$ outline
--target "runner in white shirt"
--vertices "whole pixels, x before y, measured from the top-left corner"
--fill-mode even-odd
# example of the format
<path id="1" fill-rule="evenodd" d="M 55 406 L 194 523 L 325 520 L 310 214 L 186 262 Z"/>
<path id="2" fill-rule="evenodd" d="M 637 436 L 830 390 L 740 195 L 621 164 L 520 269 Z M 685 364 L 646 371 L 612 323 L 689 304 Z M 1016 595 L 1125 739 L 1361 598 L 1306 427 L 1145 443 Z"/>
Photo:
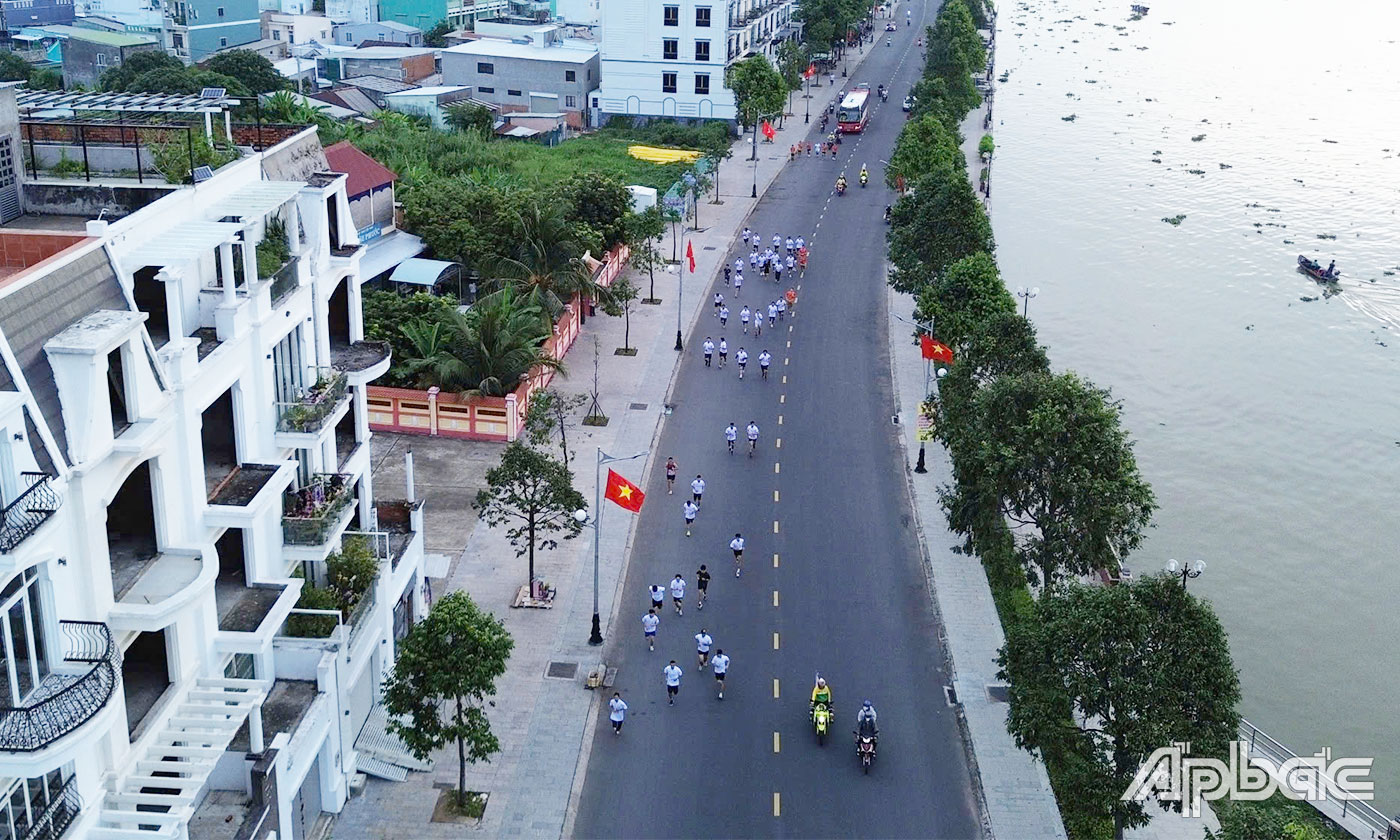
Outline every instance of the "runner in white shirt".
<path id="1" fill-rule="evenodd" d="M 673 602 L 677 615 L 682 615 L 683 611 L 682 606 L 685 593 L 686 584 L 680 573 L 677 573 L 670 583 L 670 590 Z"/>
<path id="2" fill-rule="evenodd" d="M 743 230 L 742 234 L 742 238 L 745 244 L 748 244 L 752 236 L 751 230 L 746 226 Z"/>
<path id="3" fill-rule="evenodd" d="M 742 270 L 741 270 L 735 274 L 733 283 L 734 293 L 736 299 L 740 296 L 741 288 L 743 284 L 743 277 Z"/>
<path id="4" fill-rule="evenodd" d="M 702 475 L 697 474 L 696 478 L 691 483 L 691 487 L 693 495 L 693 500 L 698 506 L 702 500 L 703 493 L 707 484 L 703 479 Z"/>
<path id="5" fill-rule="evenodd" d="M 795 241 L 795 245 L 798 250 L 802 249 L 805 245 L 805 240 L 802 236 L 798 236 Z"/>
<path id="6" fill-rule="evenodd" d="M 757 271 L 759 263 L 759 253 L 755 250 L 749 257 L 750 267 L 756 271 Z"/>
<path id="7" fill-rule="evenodd" d="M 749 442 L 749 456 L 752 457 L 755 451 L 760 432 L 758 425 L 752 419 L 746 428 L 747 438 Z"/>
<path id="8" fill-rule="evenodd" d="M 712 354 L 713 354 L 715 346 L 711 338 L 707 336 L 702 346 L 704 358 L 704 363 L 707 368 L 711 367 Z"/>
<path id="9" fill-rule="evenodd" d="M 780 297 L 775 303 L 780 321 L 785 320 L 785 314 L 787 307 L 784 297 Z"/>
<path id="10" fill-rule="evenodd" d="M 726 326 L 730 311 L 727 305 L 721 305 L 718 313 L 722 328 Z"/>
<path id="11" fill-rule="evenodd" d="M 724 653 L 722 649 L 717 649 L 712 660 L 712 665 L 715 678 L 718 684 L 718 699 L 723 699 L 724 694 L 725 682 L 730 663 L 730 657 Z"/>
<path id="12" fill-rule="evenodd" d="M 729 453 L 733 454 L 738 433 L 735 424 L 731 422 L 726 428 L 724 433 L 728 448 Z"/>
<path id="13" fill-rule="evenodd" d="M 719 362 L 718 367 L 722 369 L 726 365 L 728 351 L 728 347 L 726 339 L 722 337 L 718 345 Z"/>
<path id="14" fill-rule="evenodd" d="M 785 240 L 785 246 L 786 252 L 790 255 L 793 253 L 795 245 L 792 237 L 787 237 Z"/>
<path id="15" fill-rule="evenodd" d="M 744 261 L 743 261 L 742 257 L 735 259 L 734 266 L 734 272 L 741 274 L 743 270 Z"/>
<path id="16" fill-rule="evenodd" d="M 687 537 L 691 536 L 692 527 L 698 511 L 698 506 L 692 501 L 687 500 L 683 505 L 683 509 L 686 533 Z M 655 588 L 653 591 L 653 597 L 655 597 Z"/>
<path id="17" fill-rule="evenodd" d="M 615 692 L 609 703 L 610 713 L 610 719 L 616 736 L 620 734 L 628 706 L 621 698 L 620 693 Z"/>
<path id="18" fill-rule="evenodd" d="M 665 590 L 663 586 L 653 584 L 649 588 L 652 608 L 658 617 L 663 609 L 664 605 Z"/>
<path id="19" fill-rule="evenodd" d="M 703 627 L 694 637 L 697 645 L 698 670 L 702 670 L 708 663 L 710 651 L 713 644 L 713 639 Z"/>
<path id="20" fill-rule="evenodd" d="M 777 307 L 775 302 L 770 302 L 767 307 L 768 315 L 768 320 L 769 326 L 773 326 L 775 324 L 777 315 Z"/>
<path id="21" fill-rule="evenodd" d="M 784 267 L 783 257 L 779 256 L 775 256 L 774 261 L 774 283 L 782 283 L 782 274 Z"/>
<path id="22" fill-rule="evenodd" d="M 786 259 L 786 269 L 790 272 L 794 269 L 796 265 L 796 261 L 795 257 L 790 253 Z"/>
<path id="23" fill-rule="evenodd" d="M 724 297 L 720 292 L 715 292 L 713 303 L 714 313 L 717 315 L 724 302 Z"/>
<path id="24" fill-rule="evenodd" d="M 659 617 L 654 609 L 650 609 L 641 619 L 644 632 L 644 636 L 649 646 L 649 650 L 654 651 L 654 643 L 656 634 L 660 621 Z"/>
<path id="25" fill-rule="evenodd" d="M 683 672 L 674 660 L 671 660 L 669 665 L 663 668 L 663 674 L 668 696 L 668 705 L 674 705 L 674 700 L 678 692 Z"/>
<path id="26" fill-rule="evenodd" d="M 771 361 L 771 354 L 765 350 L 760 352 L 758 359 L 761 371 L 762 377 L 765 381 L 768 377 L 768 372 Z"/>
<path id="27" fill-rule="evenodd" d="M 779 234 L 775 233 L 772 238 L 772 246 L 774 250 L 780 249 L 782 242 L 782 238 Z"/>
<path id="28" fill-rule="evenodd" d="M 740 311 L 739 317 L 742 325 L 743 331 L 746 335 L 748 332 L 748 328 L 751 316 L 751 310 L 745 305 Z"/>
<path id="29" fill-rule="evenodd" d="M 748 352 L 742 347 L 738 349 L 736 356 L 736 360 L 739 370 L 739 379 L 743 379 L 748 359 Z"/>
<path id="30" fill-rule="evenodd" d="M 735 564 L 735 574 L 738 578 L 741 574 L 743 553 L 745 545 L 745 541 L 740 533 L 736 533 L 733 540 L 730 541 L 729 546 L 733 552 Z"/>

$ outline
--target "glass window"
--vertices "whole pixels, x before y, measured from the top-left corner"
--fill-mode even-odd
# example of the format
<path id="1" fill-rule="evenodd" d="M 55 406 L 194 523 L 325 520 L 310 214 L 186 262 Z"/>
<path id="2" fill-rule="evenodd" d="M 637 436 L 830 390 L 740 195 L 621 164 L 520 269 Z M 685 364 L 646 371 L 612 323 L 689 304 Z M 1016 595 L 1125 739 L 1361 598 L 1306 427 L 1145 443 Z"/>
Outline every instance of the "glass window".
<path id="1" fill-rule="evenodd" d="M 679 6 L 675 5 L 667 5 L 663 7 L 663 24 L 666 26 L 679 26 Z"/>
<path id="2" fill-rule="evenodd" d="M 255 679 L 255 661 L 252 654 L 244 653 L 233 654 L 224 671 L 225 677 L 231 679 Z"/>
<path id="3" fill-rule="evenodd" d="M 576 70 L 565 70 L 565 82 L 576 82 Z"/>
<path id="4" fill-rule="evenodd" d="M 477 89 L 478 93 L 492 94 L 496 93 L 494 87 L 479 86 Z"/>
<path id="5" fill-rule="evenodd" d="M 697 40 L 695 43 L 695 60 L 698 62 L 708 62 L 710 59 L 710 40 Z"/>
<path id="6" fill-rule="evenodd" d="M 696 7 L 696 16 L 695 26 L 699 27 L 709 27 L 711 24 L 711 11 L 710 7 Z"/>
<path id="7" fill-rule="evenodd" d="M 515 89 L 507 89 L 507 95 L 512 96 L 518 97 L 522 95 L 521 90 Z"/>
<path id="8" fill-rule="evenodd" d="M 490 75 L 494 75 L 494 64 L 487 62 L 477 62 L 477 71 L 479 74 Z"/>
<path id="9" fill-rule="evenodd" d="M 224 7 L 217 7 L 216 12 L 217 10 L 217 16 L 221 18 L 225 16 L 225 11 Z"/>
<path id="10" fill-rule="evenodd" d="M 662 73 L 662 92 L 675 93 L 677 89 L 677 73 Z"/>
<path id="11" fill-rule="evenodd" d="M 663 59 L 668 60 L 674 60 L 678 59 L 678 40 L 674 39 L 663 39 Z"/>
<path id="12" fill-rule="evenodd" d="M 565 95 L 565 106 L 568 108 L 576 108 L 576 97 L 572 95 Z"/>
<path id="13" fill-rule="evenodd" d="M 710 76 L 707 74 L 695 74 L 695 87 L 694 89 L 696 94 L 709 94 L 710 90 Z"/>

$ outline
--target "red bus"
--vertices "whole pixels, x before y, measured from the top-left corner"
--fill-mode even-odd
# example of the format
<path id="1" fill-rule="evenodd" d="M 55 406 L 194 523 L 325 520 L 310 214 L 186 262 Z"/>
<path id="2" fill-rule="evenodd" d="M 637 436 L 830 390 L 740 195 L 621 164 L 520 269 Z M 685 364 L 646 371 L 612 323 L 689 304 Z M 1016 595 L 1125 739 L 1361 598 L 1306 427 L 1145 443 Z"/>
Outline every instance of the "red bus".
<path id="1" fill-rule="evenodd" d="M 839 107 L 837 117 L 837 127 L 839 132 L 846 133 L 858 133 L 863 131 L 869 119 L 869 108 L 870 90 L 862 88 L 848 93 L 842 101 Z"/>

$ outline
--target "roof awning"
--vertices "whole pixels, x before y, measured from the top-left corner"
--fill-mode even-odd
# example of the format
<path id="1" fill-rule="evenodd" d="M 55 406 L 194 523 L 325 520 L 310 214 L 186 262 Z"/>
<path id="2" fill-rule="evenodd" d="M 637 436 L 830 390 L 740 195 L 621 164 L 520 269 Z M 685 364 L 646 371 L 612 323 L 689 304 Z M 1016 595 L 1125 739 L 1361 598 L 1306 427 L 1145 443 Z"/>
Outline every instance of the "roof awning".
<path id="1" fill-rule="evenodd" d="M 211 253 L 219 246 L 235 238 L 243 226 L 233 223 L 196 221 L 179 224 L 129 248 L 119 254 L 119 259 L 124 270 L 130 271 L 149 266 L 166 266 L 180 264 L 201 258 Z"/>
<path id="2" fill-rule="evenodd" d="M 296 196 L 306 186 L 304 182 L 282 181 L 260 181 L 243 187 L 217 203 L 217 210 L 226 217 L 232 216 L 251 221 L 262 218 Z"/>
<path id="3" fill-rule="evenodd" d="M 390 277 L 391 282 L 400 282 L 431 287 L 446 275 L 448 271 L 454 268 L 460 268 L 460 264 L 454 262 L 413 258 L 402 261 Z"/>
<path id="4" fill-rule="evenodd" d="M 373 240 L 366 247 L 366 251 L 360 262 L 361 276 L 366 279 L 371 279 L 394 269 L 401 263 L 416 256 L 424 250 L 425 246 L 421 238 L 402 231 L 397 231 Z"/>

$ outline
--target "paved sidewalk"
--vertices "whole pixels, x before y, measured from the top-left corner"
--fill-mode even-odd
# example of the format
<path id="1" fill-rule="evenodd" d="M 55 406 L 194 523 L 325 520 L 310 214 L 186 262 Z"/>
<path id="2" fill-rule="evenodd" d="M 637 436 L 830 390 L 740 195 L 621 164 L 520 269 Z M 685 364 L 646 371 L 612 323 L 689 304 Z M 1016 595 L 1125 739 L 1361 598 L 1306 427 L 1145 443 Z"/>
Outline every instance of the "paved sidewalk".
<path id="1" fill-rule="evenodd" d="M 467 506 L 486 469 L 499 459 L 500 444 L 377 435 L 375 439 L 375 478 L 401 483 L 401 449 L 415 448 L 418 495 L 428 498 L 426 545 L 453 558 L 447 578 L 431 580 L 434 595 L 461 589 L 505 621 L 517 644 L 489 715 L 502 748 L 491 762 L 468 767 L 467 787 L 491 795 L 479 827 L 428 822 L 441 788 L 456 787 L 457 763 L 454 748 L 439 752 L 433 772 L 411 774 L 403 784 L 370 779 L 363 794 L 349 801 L 334 827 L 342 838 L 459 837 L 466 831 L 494 837 L 559 837 L 568 830 L 571 797 L 580 787 L 600 696 L 581 687 L 589 670 L 599 663 L 602 649 L 587 645 L 593 607 L 591 529 L 554 551 L 536 552 L 536 573 L 559 588 L 555 606 L 547 610 L 512 610 L 507 605 L 528 574 L 500 530 L 477 526 Z M 721 204 L 704 197 L 699 208 L 701 230 L 683 232 L 678 249 L 682 264 L 655 272 L 657 306 L 639 305 L 631 316 L 631 345 L 640 349 L 636 357 L 614 356 L 623 343 L 622 318 L 590 317 L 567 359 L 568 376 L 554 381 L 560 392 L 586 394 L 593 379 L 594 340 L 597 336 L 600 402 L 611 423 L 601 429 L 573 426 L 569 433 L 576 487 L 592 504 L 596 446 L 617 457 L 648 450 L 656 438 L 680 355 L 673 350 L 677 320 L 677 278 L 683 269 L 686 243 L 693 242 L 697 271 L 684 271 L 681 316 L 685 334 L 710 305 L 713 288 L 756 201 L 749 196 L 756 180 L 760 197 L 788 160 L 789 147 L 816 125 L 803 124 L 804 102 L 799 93 L 792 98 L 794 112 L 771 144 L 759 142 L 756 170 L 747 139 L 736 142 L 733 157 L 720 165 Z M 632 518 L 614 505 L 603 510 L 600 580 L 603 633 L 610 638 L 631 538 Z M 647 458 L 612 466 L 639 485 L 667 454 L 652 451 Z M 550 662 L 577 663 L 577 675 L 568 679 L 546 677 Z M 837 91 L 826 84 L 811 90 L 816 114 Z M 820 167 L 820 177 L 828 177 L 830 163 L 804 158 L 791 165 Z M 645 273 L 633 272 L 631 279 L 647 292 L 651 282 Z M 662 253 L 671 253 L 669 229 Z"/>

